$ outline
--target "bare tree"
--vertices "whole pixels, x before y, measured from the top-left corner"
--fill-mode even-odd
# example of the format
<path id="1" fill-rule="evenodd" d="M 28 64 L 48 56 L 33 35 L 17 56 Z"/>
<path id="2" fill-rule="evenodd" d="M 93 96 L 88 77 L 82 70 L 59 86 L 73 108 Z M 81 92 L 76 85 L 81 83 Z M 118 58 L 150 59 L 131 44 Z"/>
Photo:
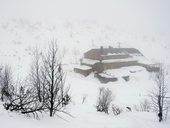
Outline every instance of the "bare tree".
<path id="1" fill-rule="evenodd" d="M 10 90 L 12 86 L 12 74 L 11 67 L 7 65 L 6 65 L 4 69 L 2 70 L 1 79 L 1 84 L 0 82 L 1 86 L 0 85 L 1 89 L 1 99 L 3 102 L 5 97 L 9 97 L 10 95 Z"/>
<path id="2" fill-rule="evenodd" d="M 156 75 L 156 80 L 157 84 L 156 88 L 152 91 L 150 95 L 152 102 L 152 106 L 154 110 L 158 113 L 159 122 L 161 122 L 164 118 L 166 109 L 168 109 L 168 98 L 167 100 L 168 96 L 167 98 L 168 89 L 166 84 L 165 83 L 165 74 L 163 66 L 161 64 L 160 69 L 160 70 Z"/>
<path id="3" fill-rule="evenodd" d="M 38 113 L 45 112 L 50 112 L 50 116 L 52 117 L 58 111 L 63 112 L 69 115 L 64 109 L 66 105 L 70 102 L 71 98 L 69 94 L 68 95 L 69 89 L 70 87 L 66 88 L 64 87 L 65 83 L 65 77 L 64 72 L 63 72 L 61 63 L 58 59 L 58 50 L 57 45 L 55 41 L 53 41 L 49 46 L 48 52 L 42 56 L 42 60 L 41 62 L 40 57 L 38 49 L 35 50 L 35 54 L 32 67 L 32 68 L 29 81 L 25 80 L 22 82 L 16 82 L 15 86 L 11 86 L 11 80 L 10 71 L 8 67 L 6 67 L 4 71 L 4 75 L 2 75 L 1 85 L 3 88 L 1 95 L 2 93 L 2 99 L 4 98 L 4 94 L 7 97 L 4 104 L 3 104 L 6 110 L 15 111 L 19 112 L 23 114 L 32 115 L 35 117 L 38 117 Z"/>
<path id="4" fill-rule="evenodd" d="M 42 82 L 44 82 L 40 79 L 42 79 L 42 73 L 41 75 L 42 71 L 41 73 L 42 66 L 41 68 L 42 64 L 41 59 L 41 55 L 39 50 L 37 46 L 36 46 L 34 50 L 33 62 L 31 66 L 30 79 L 31 86 L 32 84 L 35 89 L 37 93 L 36 93 L 38 98 L 41 103 L 43 99 L 43 93 L 42 95 L 43 91 L 43 86 Z"/>
<path id="5" fill-rule="evenodd" d="M 52 41 L 52 42 L 49 47 L 48 52 L 47 54 L 43 56 L 43 64 L 44 62 L 43 69 L 43 75 L 45 83 L 45 105 L 50 112 L 50 116 L 53 117 L 57 110 L 58 111 L 63 111 L 63 100 L 65 99 L 66 93 L 64 93 L 64 81 L 65 81 L 61 63 L 58 59 L 58 50 L 56 41 Z"/>

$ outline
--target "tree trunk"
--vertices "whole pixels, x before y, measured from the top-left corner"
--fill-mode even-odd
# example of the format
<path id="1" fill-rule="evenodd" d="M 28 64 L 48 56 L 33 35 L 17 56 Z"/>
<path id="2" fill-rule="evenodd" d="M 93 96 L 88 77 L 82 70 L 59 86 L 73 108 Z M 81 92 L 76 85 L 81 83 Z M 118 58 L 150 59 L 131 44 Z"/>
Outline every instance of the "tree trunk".
<path id="1" fill-rule="evenodd" d="M 53 99 L 53 93 L 51 96 L 51 100 L 50 103 L 51 101 L 50 105 L 51 103 L 50 110 L 50 117 L 54 116 L 53 115 L 53 104 L 54 106 Z"/>
<path id="2" fill-rule="evenodd" d="M 158 102 L 159 110 L 158 116 L 159 118 L 159 122 L 163 121 L 162 120 L 162 111 L 161 100 L 161 96 L 159 94 L 158 98 Z"/>

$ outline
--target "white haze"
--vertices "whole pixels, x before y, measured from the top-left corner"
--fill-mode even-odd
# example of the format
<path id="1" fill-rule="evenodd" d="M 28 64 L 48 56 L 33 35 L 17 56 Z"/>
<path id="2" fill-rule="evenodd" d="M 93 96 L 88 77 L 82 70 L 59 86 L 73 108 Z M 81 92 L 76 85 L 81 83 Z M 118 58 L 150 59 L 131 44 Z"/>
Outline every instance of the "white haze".
<path id="1" fill-rule="evenodd" d="M 111 23 L 118 26 L 125 28 L 138 29 L 144 29 L 154 31 L 161 31 L 165 32 L 165 31 L 169 30 L 170 14 L 169 15 L 170 9 L 170 4 L 169 0 L 0 0 L 0 14 L 1 18 L 8 17 L 23 17 L 33 19 L 39 19 L 54 20 L 59 18 L 88 19 L 94 19 L 103 22 Z"/>
<path id="2" fill-rule="evenodd" d="M 3 45 L 6 41 L 11 44 L 15 41 L 22 42 L 22 46 L 25 45 L 24 47 L 28 47 L 25 42 L 29 42 L 31 44 L 39 43 L 41 44 L 51 39 L 55 38 L 65 47 L 70 49 L 74 49 L 75 47 L 81 51 L 81 55 L 85 50 L 88 50 L 92 44 L 92 40 L 93 42 L 98 47 L 101 45 L 105 45 L 105 47 L 109 45 L 115 45 L 114 43 L 120 42 L 127 45 L 129 47 L 133 47 L 137 48 L 148 58 L 154 60 L 157 62 L 162 61 L 170 64 L 169 60 L 170 60 L 169 52 L 170 46 L 170 4 L 169 0 L 0 0 L 0 15 L 1 27 L 4 23 L 6 24 L 10 24 L 8 30 L 0 29 L 1 36 L 0 41 L 1 49 L 4 49 Z M 63 28 L 64 24 L 68 22 L 67 21 L 73 25 L 73 28 L 70 30 Z M 33 32 L 31 29 L 29 32 L 29 27 L 35 25 L 38 24 L 39 28 Z M 73 39 L 68 38 L 68 33 L 75 33 Z M 53 33 L 48 30 L 53 27 L 54 25 L 56 29 Z M 18 47 L 12 49 L 12 48 L 5 52 L 9 53 L 13 50 L 17 50 Z M 38 36 L 44 39 L 36 39 L 35 36 Z M 87 25 L 82 24 L 83 21 L 87 21 Z M 90 26 L 91 30 L 85 28 Z M 27 27 L 23 27 L 24 24 Z M 26 29 L 28 26 L 28 32 Z M 79 44 L 76 43 L 77 40 Z"/>

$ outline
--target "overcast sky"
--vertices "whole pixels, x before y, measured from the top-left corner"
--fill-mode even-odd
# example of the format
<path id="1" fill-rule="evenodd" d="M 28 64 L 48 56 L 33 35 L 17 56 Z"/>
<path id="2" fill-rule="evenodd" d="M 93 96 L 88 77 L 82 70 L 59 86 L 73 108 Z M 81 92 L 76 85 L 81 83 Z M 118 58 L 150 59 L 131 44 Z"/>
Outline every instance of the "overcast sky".
<path id="1" fill-rule="evenodd" d="M 143 26 L 149 27 L 150 26 L 157 26 L 157 28 L 161 29 L 165 29 L 169 28 L 170 18 L 170 0 L 0 0 L 0 18 L 9 17 L 24 17 L 34 19 L 53 19 L 62 18 L 85 19 L 95 19 L 95 20 L 107 22 L 112 23 L 119 25 L 130 26 L 136 27 Z"/>

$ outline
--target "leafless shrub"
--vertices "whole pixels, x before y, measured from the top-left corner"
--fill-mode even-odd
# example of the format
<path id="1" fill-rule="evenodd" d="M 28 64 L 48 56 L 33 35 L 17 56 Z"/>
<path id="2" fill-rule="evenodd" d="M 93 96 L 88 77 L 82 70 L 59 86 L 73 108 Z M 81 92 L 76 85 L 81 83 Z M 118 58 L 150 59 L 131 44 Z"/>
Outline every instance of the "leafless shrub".
<path id="1" fill-rule="evenodd" d="M 151 106 L 150 102 L 146 99 L 144 101 L 140 103 L 140 111 L 149 112 L 151 108 Z"/>
<path id="2" fill-rule="evenodd" d="M 3 68 L 5 69 L 2 69 L 0 80 L 0 88 L 1 96 L 1 100 L 4 101 L 4 99 L 8 98 L 8 96 L 9 98 L 12 92 L 11 89 L 13 87 L 12 84 L 13 84 L 12 75 L 11 67 L 8 65 L 7 65 Z"/>
<path id="3" fill-rule="evenodd" d="M 63 91 L 63 96 L 62 94 L 63 100 L 62 98 L 63 103 L 62 101 L 62 106 L 64 106 L 68 105 L 71 101 L 71 95 L 69 94 L 70 88 L 70 87 L 69 85 L 66 89 L 62 89 Z"/>
<path id="4" fill-rule="evenodd" d="M 138 112 L 140 111 L 140 109 L 138 105 L 133 105 L 134 110 Z"/>
<path id="5" fill-rule="evenodd" d="M 109 107 L 112 101 L 112 94 L 111 90 L 107 89 L 109 88 L 106 89 L 103 87 L 99 89 L 99 97 L 98 95 L 97 103 L 96 107 L 97 111 L 104 112 L 108 114 Z"/>
<path id="6" fill-rule="evenodd" d="M 150 112 L 151 108 L 151 103 L 146 99 L 144 100 L 139 104 L 141 105 L 134 105 L 134 109 L 139 112 Z"/>
<path id="7" fill-rule="evenodd" d="M 13 93 L 10 98 L 9 97 L 3 105 L 6 110 L 15 111 L 20 112 L 20 113 L 28 115 L 28 116 L 33 115 L 33 117 L 37 118 L 39 117 L 38 114 L 39 113 L 43 112 L 45 109 L 43 105 L 43 103 L 40 103 L 35 92 L 34 88 L 26 88 L 25 86 L 21 86 L 17 88 L 15 88 L 17 87 L 13 88 Z"/>
<path id="8" fill-rule="evenodd" d="M 152 102 L 151 106 L 153 110 L 157 113 L 158 113 L 159 122 L 163 121 L 165 118 L 166 111 L 169 111 L 166 109 L 169 109 L 168 105 L 169 101 L 168 98 L 170 97 L 167 97 L 168 89 L 168 88 L 165 82 L 165 74 L 164 69 L 162 65 L 160 65 L 160 71 L 157 73 L 155 79 L 156 77 L 156 80 L 157 84 L 155 88 L 152 92 L 151 91 L 149 95 L 150 97 Z"/>
<path id="9" fill-rule="evenodd" d="M 112 107 L 112 111 L 114 115 L 118 115 L 122 113 L 123 111 L 123 109 L 118 107 L 118 106 L 113 104 Z"/>

